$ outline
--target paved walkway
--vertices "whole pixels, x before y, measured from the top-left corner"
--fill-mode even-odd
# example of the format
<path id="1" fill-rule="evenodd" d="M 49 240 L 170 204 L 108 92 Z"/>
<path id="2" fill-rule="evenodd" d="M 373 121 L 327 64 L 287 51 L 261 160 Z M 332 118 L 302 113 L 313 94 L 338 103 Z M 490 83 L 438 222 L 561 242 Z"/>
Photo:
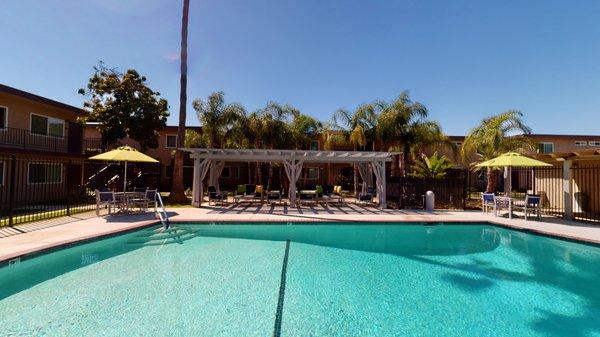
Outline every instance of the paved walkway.
<path id="1" fill-rule="evenodd" d="M 549 235 L 600 244 L 600 226 L 577 222 L 570 222 L 544 216 L 543 221 L 528 221 L 498 217 L 476 211 L 440 211 L 428 212 L 412 210 L 381 210 L 371 207 L 350 204 L 340 207 L 332 206 L 325 208 L 319 205 L 306 205 L 299 208 L 293 208 L 285 206 L 251 205 L 231 207 L 175 208 L 167 210 L 172 221 L 214 222 L 270 222 L 274 221 L 293 222 L 312 222 L 331 221 L 356 222 L 488 222 L 518 229 L 533 231 Z M 104 236 L 151 225 L 157 222 L 153 214 L 145 214 L 105 217 L 95 217 L 93 212 L 79 214 L 75 217 L 65 217 L 43 222 L 21 225 L 14 228 L 0 228 L 0 261 L 4 261 L 20 256 L 62 245 Z"/>

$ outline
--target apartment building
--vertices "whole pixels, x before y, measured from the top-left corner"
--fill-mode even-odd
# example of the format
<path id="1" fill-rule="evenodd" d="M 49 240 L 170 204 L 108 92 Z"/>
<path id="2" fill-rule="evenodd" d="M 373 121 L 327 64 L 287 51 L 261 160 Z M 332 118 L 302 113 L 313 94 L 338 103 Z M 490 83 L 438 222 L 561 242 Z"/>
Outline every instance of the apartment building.
<path id="1" fill-rule="evenodd" d="M 82 178 L 82 160 L 86 157 L 83 148 L 83 126 L 76 120 L 86 114 L 84 110 L 47 98 L 5 85 L 0 84 L 0 203 L 5 204 L 9 202 L 16 203 L 59 196 L 65 193 L 73 186 L 80 185 Z"/>

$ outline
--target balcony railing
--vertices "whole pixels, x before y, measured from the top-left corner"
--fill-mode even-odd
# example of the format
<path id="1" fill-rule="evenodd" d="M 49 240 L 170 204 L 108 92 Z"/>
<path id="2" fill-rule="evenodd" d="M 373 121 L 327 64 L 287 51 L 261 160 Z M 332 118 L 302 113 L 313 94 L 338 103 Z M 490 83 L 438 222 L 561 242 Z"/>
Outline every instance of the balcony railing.
<path id="1" fill-rule="evenodd" d="M 69 144 L 69 140 L 66 133 L 62 138 L 60 137 L 41 135 L 33 133 L 29 130 L 19 129 L 7 127 L 0 129 L 0 146 L 18 149 L 49 151 L 63 153 L 71 153 Z M 79 147 L 78 152 L 81 152 Z"/>

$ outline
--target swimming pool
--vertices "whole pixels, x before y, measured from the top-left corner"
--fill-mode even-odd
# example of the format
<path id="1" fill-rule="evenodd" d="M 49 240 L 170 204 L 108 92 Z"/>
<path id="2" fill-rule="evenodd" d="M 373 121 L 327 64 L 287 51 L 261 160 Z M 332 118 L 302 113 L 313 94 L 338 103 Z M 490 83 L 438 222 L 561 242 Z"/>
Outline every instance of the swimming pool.
<path id="1" fill-rule="evenodd" d="M 341 224 L 176 224 L 169 233 L 155 227 L 47 253 L 0 269 L 0 332 L 8 336 L 270 336 L 511 336 L 600 336 L 600 248 L 510 230 L 484 224 Z"/>

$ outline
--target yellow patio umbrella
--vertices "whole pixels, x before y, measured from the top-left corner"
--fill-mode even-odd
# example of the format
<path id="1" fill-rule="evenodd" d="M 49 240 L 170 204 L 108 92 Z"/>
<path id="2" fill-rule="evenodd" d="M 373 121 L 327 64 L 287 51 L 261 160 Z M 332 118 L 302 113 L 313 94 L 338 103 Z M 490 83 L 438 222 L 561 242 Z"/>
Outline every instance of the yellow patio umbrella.
<path id="1" fill-rule="evenodd" d="M 528 157 L 516 152 L 508 152 L 497 157 L 475 165 L 475 167 L 487 167 L 498 168 L 502 167 L 507 169 L 507 171 L 509 182 L 509 189 L 506 193 L 510 195 L 512 188 L 512 182 L 511 167 L 549 167 L 553 165 Z M 532 173 L 532 179 L 533 177 L 533 171 Z"/>
<path id="2" fill-rule="evenodd" d="M 90 157 L 89 160 L 114 161 L 125 162 L 124 183 L 124 187 L 123 191 L 127 190 L 126 189 L 127 177 L 127 166 L 128 162 L 138 162 L 155 163 L 159 161 L 145 154 L 140 152 L 133 148 L 129 146 L 122 146 L 116 149 Z"/>

